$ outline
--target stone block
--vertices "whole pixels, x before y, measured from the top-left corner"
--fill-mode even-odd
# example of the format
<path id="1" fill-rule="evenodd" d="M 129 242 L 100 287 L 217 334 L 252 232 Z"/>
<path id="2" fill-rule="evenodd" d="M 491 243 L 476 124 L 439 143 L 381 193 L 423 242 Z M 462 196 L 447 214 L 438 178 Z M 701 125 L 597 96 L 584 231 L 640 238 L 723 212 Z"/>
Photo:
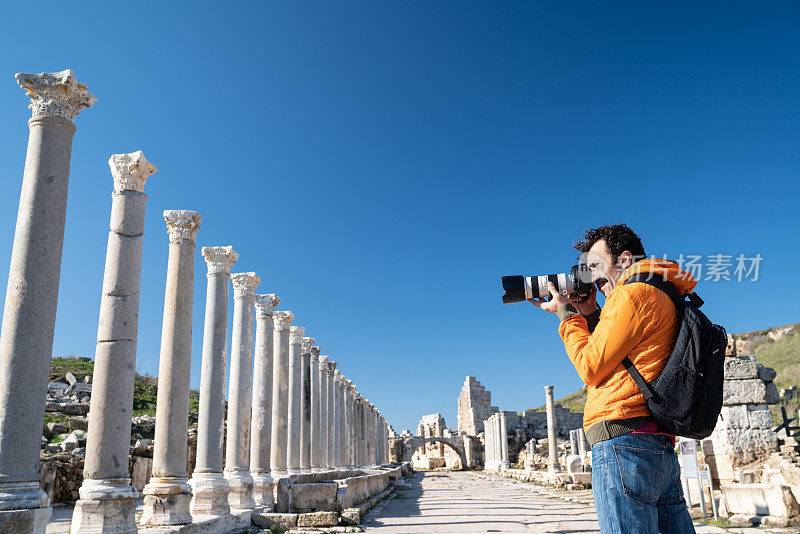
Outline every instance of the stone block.
<path id="1" fill-rule="evenodd" d="M 723 406 L 721 410 L 717 428 L 730 428 L 741 429 L 749 427 L 749 422 L 746 405 L 734 405 L 732 406 Z"/>
<path id="2" fill-rule="evenodd" d="M 770 410 L 766 404 L 761 404 L 759 405 L 747 405 L 747 416 L 749 420 L 749 427 L 755 429 L 772 429 L 772 419 Z"/>
<path id="3" fill-rule="evenodd" d="M 741 380 L 758 378 L 757 362 L 753 356 L 734 356 L 732 357 L 726 357 L 724 361 L 724 380 Z"/>
<path id="4" fill-rule="evenodd" d="M 583 471 L 582 466 L 582 460 L 580 455 L 575 454 L 571 454 L 566 457 L 566 468 L 568 473 L 571 474 L 578 473 Z"/>
<path id="5" fill-rule="evenodd" d="M 251 517 L 253 524 L 265 529 L 271 529 L 274 527 L 280 527 L 287 529 L 298 527 L 298 514 L 282 513 L 253 513 Z"/>
<path id="6" fill-rule="evenodd" d="M 332 511 L 319 511 L 321 512 L 305 513 L 298 514 L 297 523 L 297 527 L 332 527 L 338 525 L 339 521 L 338 515 Z"/>
<path id="7" fill-rule="evenodd" d="M 757 365 L 758 373 L 758 377 L 765 382 L 772 382 L 777 375 L 776 371 L 772 368 L 766 367 L 760 364 Z"/>
<path id="8" fill-rule="evenodd" d="M 338 485 L 335 481 L 325 483 L 297 484 L 291 484 L 291 503 L 292 511 L 302 513 L 316 511 L 333 511 L 335 507 Z"/>
<path id="9" fill-rule="evenodd" d="M 79 499 L 73 512 L 71 530 L 78 532 L 136 532 L 135 514 L 136 510 L 136 499 L 129 498 L 125 499 Z"/>
<path id="10" fill-rule="evenodd" d="M 723 405 L 750 404 L 761 404 L 765 403 L 766 397 L 766 386 L 764 382 L 756 378 L 757 379 L 735 380 L 725 380 L 723 383 Z"/>
<path id="11" fill-rule="evenodd" d="M 727 344 L 725 354 L 727 356 L 736 356 L 736 342 L 732 334 L 727 334 Z"/>
<path id="12" fill-rule="evenodd" d="M 777 404 L 780 400 L 779 392 L 776 385 L 772 382 L 768 382 L 764 384 L 766 389 L 765 396 L 765 404 Z"/>
<path id="13" fill-rule="evenodd" d="M 729 512 L 734 515 L 769 516 L 774 516 L 786 518 L 796 516 L 800 511 L 800 507 L 792 494 L 790 486 L 786 485 L 758 484 L 731 484 L 721 486 L 722 492 L 724 493 Z"/>
<path id="14" fill-rule="evenodd" d="M 0 532 L 11 534 L 21 533 L 44 534 L 47 529 L 47 525 L 52 513 L 52 507 L 37 508 L 10 510 L 0 510 Z"/>
<path id="15" fill-rule="evenodd" d="M 79 416 L 69 417 L 69 429 L 74 430 L 88 431 L 88 419 L 85 417 Z"/>

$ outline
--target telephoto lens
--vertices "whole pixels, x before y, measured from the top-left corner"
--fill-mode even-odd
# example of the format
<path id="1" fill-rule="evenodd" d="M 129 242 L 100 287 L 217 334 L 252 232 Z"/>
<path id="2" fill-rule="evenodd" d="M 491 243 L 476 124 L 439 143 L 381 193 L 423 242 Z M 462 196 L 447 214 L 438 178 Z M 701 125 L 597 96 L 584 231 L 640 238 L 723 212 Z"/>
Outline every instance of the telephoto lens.
<path id="1" fill-rule="evenodd" d="M 586 264 L 579 264 L 572 267 L 569 273 L 562 273 L 539 276 L 526 276 L 518 275 L 502 277 L 502 285 L 505 293 L 502 297 L 503 304 L 521 302 L 533 298 L 550 298 L 548 283 L 552 282 L 558 292 L 571 297 L 577 294 L 579 299 L 588 297 L 591 291 L 591 274 Z"/>

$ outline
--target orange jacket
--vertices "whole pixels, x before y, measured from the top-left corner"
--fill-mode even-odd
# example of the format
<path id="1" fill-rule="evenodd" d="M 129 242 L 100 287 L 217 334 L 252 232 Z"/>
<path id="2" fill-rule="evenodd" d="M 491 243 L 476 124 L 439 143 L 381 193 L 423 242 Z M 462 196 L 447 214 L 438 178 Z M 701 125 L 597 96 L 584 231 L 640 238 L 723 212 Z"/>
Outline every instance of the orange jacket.
<path id="1" fill-rule="evenodd" d="M 585 318 L 579 314 L 568 317 L 560 323 L 559 330 L 567 352 L 580 377 L 589 386 L 584 415 L 584 428 L 587 432 L 590 427 L 598 422 L 649 416 L 645 398 L 621 363 L 626 355 L 648 382 L 654 380 L 662 370 L 674 345 L 679 325 L 675 306 L 666 294 L 652 286 L 642 283 L 623 284 L 632 274 L 647 271 L 665 277 L 683 294 L 691 292 L 697 283 L 689 272 L 680 270 L 677 263 L 655 259 L 646 259 L 635 263 L 623 272 L 607 299 L 593 333 L 589 332 Z"/>

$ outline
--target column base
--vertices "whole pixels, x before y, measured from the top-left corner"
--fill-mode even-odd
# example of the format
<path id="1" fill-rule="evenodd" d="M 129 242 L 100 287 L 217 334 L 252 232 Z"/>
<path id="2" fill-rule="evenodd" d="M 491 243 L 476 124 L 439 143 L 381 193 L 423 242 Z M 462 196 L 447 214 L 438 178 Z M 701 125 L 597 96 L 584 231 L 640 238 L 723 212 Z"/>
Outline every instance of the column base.
<path id="1" fill-rule="evenodd" d="M 228 482 L 230 487 L 230 491 L 228 497 L 228 501 L 231 511 L 238 510 L 254 510 L 255 504 L 253 497 L 253 479 L 248 471 L 226 471 L 224 475 Z"/>
<path id="2" fill-rule="evenodd" d="M 226 516 L 230 514 L 230 509 L 228 501 L 228 496 L 230 489 L 229 485 L 222 472 L 201 472 L 199 473 L 195 471 L 192 478 L 188 482 L 192 489 L 192 496 L 190 504 L 190 512 L 192 516 L 202 515 L 205 516 Z"/>
<path id="3" fill-rule="evenodd" d="M 47 494 L 41 491 L 39 481 L 29 481 L 25 482 L 12 482 L 0 484 L 0 532 L 23 532 L 37 534 L 45 534 L 47 524 L 52 513 Z"/>
<path id="4" fill-rule="evenodd" d="M 562 471 L 561 466 L 558 464 L 552 465 L 554 464 L 550 464 L 549 466 L 548 464 L 548 472 L 551 473 L 561 473 Z"/>
<path id="5" fill-rule="evenodd" d="M 184 477 L 153 477 L 143 490 L 144 498 L 144 509 L 139 525 L 145 527 L 154 526 L 161 526 L 182 525 L 191 523 L 192 519 L 190 513 L 191 488 Z"/>
<path id="6" fill-rule="evenodd" d="M 84 479 L 82 486 L 79 490 L 80 498 L 76 503 L 73 513 L 70 532 L 74 534 L 103 534 L 107 533 L 122 534 L 134 534 L 138 531 L 135 520 L 136 502 L 139 493 L 130 483 L 130 478 L 115 478 L 113 479 Z"/>
<path id="7" fill-rule="evenodd" d="M 253 491 L 254 507 L 257 512 L 272 512 L 274 509 L 274 482 L 269 473 L 257 473 L 251 473 L 253 480 Z"/>

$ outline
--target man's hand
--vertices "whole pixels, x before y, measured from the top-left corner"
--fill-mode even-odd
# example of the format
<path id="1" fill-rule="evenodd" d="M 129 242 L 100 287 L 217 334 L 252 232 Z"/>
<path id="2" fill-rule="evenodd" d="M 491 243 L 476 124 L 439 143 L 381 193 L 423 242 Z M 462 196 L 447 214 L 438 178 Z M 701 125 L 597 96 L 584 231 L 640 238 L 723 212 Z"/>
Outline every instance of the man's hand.
<path id="1" fill-rule="evenodd" d="M 597 294 L 597 288 L 594 282 L 591 286 L 591 290 L 590 294 L 586 299 L 579 302 L 577 300 L 577 295 L 570 300 L 576 307 L 582 315 L 587 316 L 597 311 L 598 307 L 596 298 Z"/>
<path id="2" fill-rule="evenodd" d="M 533 305 L 547 312 L 555 313 L 560 305 L 570 303 L 570 298 L 558 292 L 552 282 L 548 282 L 548 289 L 551 294 L 551 299 L 548 301 L 543 298 L 542 299 L 532 298 L 527 300 L 533 304 Z"/>

